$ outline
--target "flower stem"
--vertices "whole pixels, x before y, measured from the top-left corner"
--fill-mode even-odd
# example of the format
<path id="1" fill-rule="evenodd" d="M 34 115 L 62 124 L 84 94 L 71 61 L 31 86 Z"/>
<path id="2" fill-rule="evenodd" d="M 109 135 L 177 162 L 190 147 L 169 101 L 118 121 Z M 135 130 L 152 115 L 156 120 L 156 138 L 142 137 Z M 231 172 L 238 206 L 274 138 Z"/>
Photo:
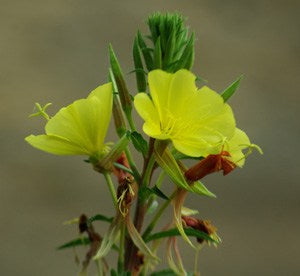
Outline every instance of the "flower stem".
<path id="1" fill-rule="evenodd" d="M 115 188 L 109 173 L 108 172 L 104 172 L 103 174 L 105 178 L 108 185 L 109 190 L 111 194 L 113 201 L 115 207 L 117 207 L 117 197 Z"/>

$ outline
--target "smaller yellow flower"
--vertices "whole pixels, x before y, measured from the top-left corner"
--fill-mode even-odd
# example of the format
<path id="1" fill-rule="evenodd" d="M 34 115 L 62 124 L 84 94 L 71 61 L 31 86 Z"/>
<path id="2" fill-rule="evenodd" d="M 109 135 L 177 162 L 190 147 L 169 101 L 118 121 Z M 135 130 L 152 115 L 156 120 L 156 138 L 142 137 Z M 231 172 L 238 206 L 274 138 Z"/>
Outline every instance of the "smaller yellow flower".
<path id="1" fill-rule="evenodd" d="M 145 121 L 143 128 L 144 132 L 151 137 L 161 140 L 171 139 L 175 148 L 186 155 L 196 157 L 209 155 L 224 138 L 229 139 L 233 136 L 235 128 L 235 120 L 230 106 L 224 102 L 221 96 L 209 88 L 205 86 L 200 89 L 196 88 L 195 81 L 196 77 L 190 71 L 182 69 L 173 74 L 158 70 L 151 71 L 148 76 L 151 99 L 146 93 L 140 93 L 135 96 L 134 103 L 136 109 L 139 114 Z"/>
<path id="2" fill-rule="evenodd" d="M 81 99 L 74 102 L 68 106 L 61 109 L 59 111 L 56 115 L 49 119 L 45 127 L 46 134 L 40 135 L 28 135 L 25 139 L 28 143 L 34 147 L 49 153 L 60 155 L 85 155 L 98 157 L 105 153 L 108 146 L 104 144 L 104 140 L 109 124 L 112 111 L 112 83 L 108 83 L 94 89 L 86 99 Z"/>

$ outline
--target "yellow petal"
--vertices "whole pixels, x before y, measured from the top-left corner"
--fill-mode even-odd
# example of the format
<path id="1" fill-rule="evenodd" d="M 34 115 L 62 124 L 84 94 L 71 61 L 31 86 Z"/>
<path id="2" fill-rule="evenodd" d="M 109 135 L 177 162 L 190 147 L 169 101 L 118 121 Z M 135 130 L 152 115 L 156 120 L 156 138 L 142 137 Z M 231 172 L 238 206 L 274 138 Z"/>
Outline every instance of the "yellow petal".
<path id="1" fill-rule="evenodd" d="M 104 141 L 111 115 L 112 103 L 112 92 L 111 85 L 106 85 L 103 87 L 99 87 L 91 93 L 87 99 L 81 99 L 62 109 L 52 118 L 48 122 L 45 128 L 47 135 L 57 135 L 84 147 L 90 154 L 95 153 L 102 149 Z"/>
<path id="2" fill-rule="evenodd" d="M 136 109 L 139 114 L 144 120 L 145 122 L 143 128 L 144 132 L 151 137 L 156 138 L 161 134 L 159 117 L 158 112 L 153 103 L 150 99 L 148 95 L 145 93 L 140 93 L 135 96 L 134 101 L 134 105 Z"/>
<path id="3" fill-rule="evenodd" d="M 83 148 L 82 148 L 78 145 L 77 145 L 62 137 L 57 136 L 53 135 L 30 135 L 25 138 L 25 139 L 31 146 L 49 153 L 60 155 L 85 155 L 89 153 Z"/>
<path id="4" fill-rule="evenodd" d="M 195 136 L 186 136 L 185 138 L 177 139 L 172 139 L 174 147 L 178 150 L 178 151 L 183 153 L 188 156 L 195 157 L 204 156 L 208 155 L 208 152 L 211 147 L 207 142 L 199 137 Z"/>
<path id="5" fill-rule="evenodd" d="M 241 167 L 244 165 L 245 160 L 244 156 L 245 156 L 242 150 L 248 148 L 249 144 L 250 146 L 250 141 L 248 137 L 245 132 L 237 128 L 236 127 L 234 135 L 228 142 L 229 154 L 230 152 L 232 162 Z"/>
<path id="6" fill-rule="evenodd" d="M 196 76 L 188 70 L 182 69 L 173 74 L 170 84 L 168 99 L 168 104 L 167 106 L 169 110 L 172 110 L 172 114 L 176 116 L 178 115 L 180 116 L 184 113 L 186 113 L 188 107 L 187 103 L 190 99 L 194 97 L 198 90 L 195 84 Z"/>
<path id="7" fill-rule="evenodd" d="M 161 70 L 154 70 L 148 73 L 148 80 L 150 91 L 151 96 L 154 104 L 157 109 L 159 116 L 160 120 L 164 120 L 164 119 L 167 114 L 166 113 L 168 101 L 170 87 L 170 83 L 173 77 L 173 75 L 169 73 L 165 72 Z"/>
<path id="8" fill-rule="evenodd" d="M 210 140 L 210 135 L 215 136 L 222 136 L 230 138 L 233 136 L 235 128 L 235 121 L 233 113 L 229 105 L 225 103 L 220 95 L 206 86 L 204 86 L 197 92 L 196 96 L 190 99 L 186 104 L 188 108 L 188 112 L 183 113 L 184 119 L 187 121 L 193 121 L 195 126 L 199 130 L 198 135 L 205 139 L 205 135 Z"/>

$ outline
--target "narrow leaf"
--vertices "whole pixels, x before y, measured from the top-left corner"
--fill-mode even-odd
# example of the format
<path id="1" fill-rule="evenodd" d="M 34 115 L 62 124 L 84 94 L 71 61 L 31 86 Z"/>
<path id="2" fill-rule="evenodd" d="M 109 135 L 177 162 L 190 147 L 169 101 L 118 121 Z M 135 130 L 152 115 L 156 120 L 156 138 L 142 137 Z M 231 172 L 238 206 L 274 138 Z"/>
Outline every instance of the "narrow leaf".
<path id="1" fill-rule="evenodd" d="M 148 242 L 159 239 L 167 237 L 179 236 L 181 235 L 178 229 L 177 228 L 173 228 L 166 231 L 163 231 L 155 233 L 147 237 L 145 241 L 148 243 Z M 191 228 L 184 228 L 184 231 L 187 236 L 193 237 L 200 238 L 207 241 L 215 243 L 219 243 L 217 241 L 213 239 L 208 235 L 204 232 Z"/>
<path id="2" fill-rule="evenodd" d="M 148 144 L 146 140 L 145 140 L 141 134 L 135 131 L 133 131 L 132 133 L 131 131 L 130 137 L 133 144 L 137 151 L 141 152 L 142 153 L 145 158 L 148 152 Z"/>
<path id="3" fill-rule="evenodd" d="M 168 196 L 167 196 L 155 185 L 154 187 L 150 189 L 154 194 L 163 199 L 167 200 L 169 199 Z"/>
<path id="4" fill-rule="evenodd" d="M 75 247 L 83 245 L 89 245 L 90 243 L 90 242 L 89 238 L 85 237 L 81 238 L 78 238 L 70 241 L 58 247 L 57 250 L 59 250 Z"/>
<path id="5" fill-rule="evenodd" d="M 166 269 L 164 270 L 163 270 L 156 272 L 150 274 L 150 276 L 178 276 L 173 272 L 174 271 L 170 269 Z"/>
<path id="6" fill-rule="evenodd" d="M 240 82 L 243 77 L 243 75 L 241 76 L 225 89 L 221 94 L 221 95 L 224 100 L 225 103 L 235 92 L 239 86 Z"/>
<path id="7" fill-rule="evenodd" d="M 100 214 L 96 214 L 96 215 L 89 218 L 88 223 L 89 224 L 95 221 L 103 221 L 107 222 L 112 223 L 113 219 L 113 217 L 108 217 L 104 215 Z"/>

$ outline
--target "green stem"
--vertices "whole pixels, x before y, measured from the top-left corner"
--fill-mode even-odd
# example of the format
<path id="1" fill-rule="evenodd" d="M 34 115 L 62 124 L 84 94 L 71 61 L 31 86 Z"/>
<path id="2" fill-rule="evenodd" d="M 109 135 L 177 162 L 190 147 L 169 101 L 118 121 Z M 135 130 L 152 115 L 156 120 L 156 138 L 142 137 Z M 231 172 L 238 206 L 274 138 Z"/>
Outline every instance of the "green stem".
<path id="1" fill-rule="evenodd" d="M 115 207 L 117 207 L 117 196 L 115 188 L 109 173 L 107 172 L 106 172 L 102 174 L 104 175 L 104 176 L 108 185 L 109 190 L 111 194 L 113 201 Z"/>
<path id="2" fill-rule="evenodd" d="M 165 202 L 157 212 L 148 226 L 145 231 L 142 237 L 143 237 L 144 241 L 147 238 L 154 228 L 159 219 L 165 210 L 169 205 L 176 194 L 177 190 L 176 191 L 175 190 L 166 202 L 165 200 Z"/>
<path id="3" fill-rule="evenodd" d="M 124 150 L 129 163 L 131 169 L 134 175 L 136 181 L 139 182 L 141 178 L 140 174 L 136 166 L 130 151 L 129 151 L 128 147 L 126 148 L 124 149 L 126 150 Z"/>
<path id="4" fill-rule="evenodd" d="M 132 116 L 131 110 L 127 112 L 125 112 L 125 113 L 127 120 L 129 124 L 130 128 L 132 131 L 136 131 L 136 127 L 133 119 Z"/>

